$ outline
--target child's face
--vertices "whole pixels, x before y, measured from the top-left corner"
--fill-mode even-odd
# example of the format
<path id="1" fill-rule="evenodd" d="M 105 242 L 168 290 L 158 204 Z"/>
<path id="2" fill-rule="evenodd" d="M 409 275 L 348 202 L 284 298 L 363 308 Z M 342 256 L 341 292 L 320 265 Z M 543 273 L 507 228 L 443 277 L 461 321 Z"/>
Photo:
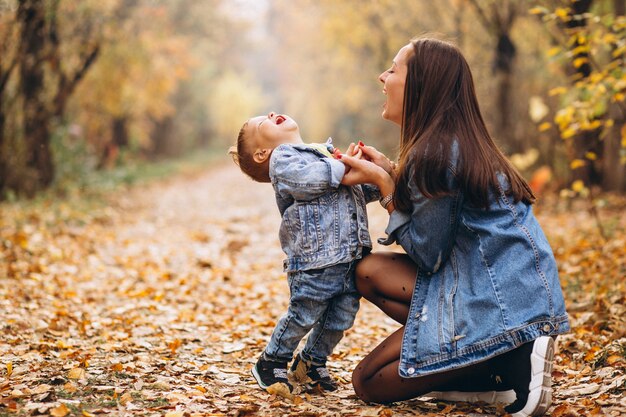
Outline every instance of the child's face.
<path id="1" fill-rule="evenodd" d="M 293 119 L 286 115 L 282 115 L 271 112 L 268 115 L 255 117 L 248 120 L 246 128 L 246 136 L 255 149 L 273 149 L 277 146 L 284 143 L 303 143 L 300 137 L 298 125 Z"/>

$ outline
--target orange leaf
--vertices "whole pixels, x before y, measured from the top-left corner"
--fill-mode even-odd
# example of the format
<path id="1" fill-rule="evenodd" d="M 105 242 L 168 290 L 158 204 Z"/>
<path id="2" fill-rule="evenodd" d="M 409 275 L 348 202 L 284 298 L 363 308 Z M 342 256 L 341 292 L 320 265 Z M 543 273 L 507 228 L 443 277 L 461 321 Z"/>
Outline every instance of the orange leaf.
<path id="1" fill-rule="evenodd" d="M 67 415 L 70 411 L 65 404 L 60 404 L 60 405 L 50 410 L 50 414 L 54 417 L 63 417 Z"/>

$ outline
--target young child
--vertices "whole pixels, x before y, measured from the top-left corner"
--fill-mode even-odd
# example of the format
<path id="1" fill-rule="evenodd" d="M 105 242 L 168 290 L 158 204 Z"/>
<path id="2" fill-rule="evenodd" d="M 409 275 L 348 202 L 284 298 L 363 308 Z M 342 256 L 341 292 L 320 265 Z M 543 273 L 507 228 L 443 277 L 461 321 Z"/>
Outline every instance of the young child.
<path id="1" fill-rule="evenodd" d="M 290 299 L 287 313 L 278 321 L 267 346 L 251 371 L 260 386 L 264 389 L 276 383 L 285 383 L 291 392 L 293 387 L 288 380 L 287 368 L 301 339 L 309 333 L 305 346 L 295 359 L 290 369 L 292 375 L 309 389 L 316 387 L 331 391 L 338 387 L 326 368 L 327 359 L 346 331 L 351 327 L 358 309 L 360 296 L 355 289 L 354 274 L 356 262 L 371 250 L 365 204 L 379 198 L 378 188 L 368 185 L 349 187 L 340 184 L 346 170 L 345 165 L 333 157 L 333 148 L 329 141 L 324 144 L 305 144 L 300 136 L 298 124 L 289 116 L 272 113 L 252 118 L 242 126 L 233 156 L 242 171 L 256 181 L 272 183 L 282 220 L 279 235 L 280 243 L 287 257 L 284 261 L 284 269 L 288 276 Z M 348 150 L 349 155 L 356 148 L 352 144 Z"/>

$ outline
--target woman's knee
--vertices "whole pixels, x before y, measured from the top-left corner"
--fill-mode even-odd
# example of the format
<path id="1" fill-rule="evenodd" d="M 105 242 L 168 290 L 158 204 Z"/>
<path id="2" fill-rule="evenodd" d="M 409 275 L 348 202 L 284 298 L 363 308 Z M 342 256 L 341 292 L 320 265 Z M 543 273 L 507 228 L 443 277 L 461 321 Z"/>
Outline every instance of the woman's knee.
<path id="1" fill-rule="evenodd" d="M 366 385 L 365 383 L 366 377 L 364 372 L 362 363 L 359 363 L 352 373 L 352 383 L 355 393 L 359 399 L 363 401 L 368 403 L 372 402 L 371 398 L 369 394 L 366 389 Z"/>
<path id="2" fill-rule="evenodd" d="M 366 298 L 373 293 L 375 286 L 375 277 L 378 273 L 381 260 L 381 255 L 377 254 L 370 254 L 359 262 L 356 267 L 355 274 L 355 281 L 356 287 L 359 293 Z"/>

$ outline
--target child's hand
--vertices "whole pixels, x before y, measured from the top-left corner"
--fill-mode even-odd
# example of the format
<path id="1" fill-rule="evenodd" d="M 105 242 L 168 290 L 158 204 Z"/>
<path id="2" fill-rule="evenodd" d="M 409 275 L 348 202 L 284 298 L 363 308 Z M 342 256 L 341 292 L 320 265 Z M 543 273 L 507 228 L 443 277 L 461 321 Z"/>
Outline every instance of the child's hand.
<path id="1" fill-rule="evenodd" d="M 363 144 L 363 142 L 359 141 L 358 146 L 362 152 L 363 159 L 374 163 L 385 170 L 391 177 L 395 179 L 396 175 L 396 164 L 375 148 L 371 146 L 367 146 Z"/>
<path id="2" fill-rule="evenodd" d="M 354 143 L 351 143 L 348 148 L 345 154 L 356 159 L 362 159 L 363 157 L 363 153 L 361 147 Z M 358 142 L 361 143 L 363 142 Z"/>

